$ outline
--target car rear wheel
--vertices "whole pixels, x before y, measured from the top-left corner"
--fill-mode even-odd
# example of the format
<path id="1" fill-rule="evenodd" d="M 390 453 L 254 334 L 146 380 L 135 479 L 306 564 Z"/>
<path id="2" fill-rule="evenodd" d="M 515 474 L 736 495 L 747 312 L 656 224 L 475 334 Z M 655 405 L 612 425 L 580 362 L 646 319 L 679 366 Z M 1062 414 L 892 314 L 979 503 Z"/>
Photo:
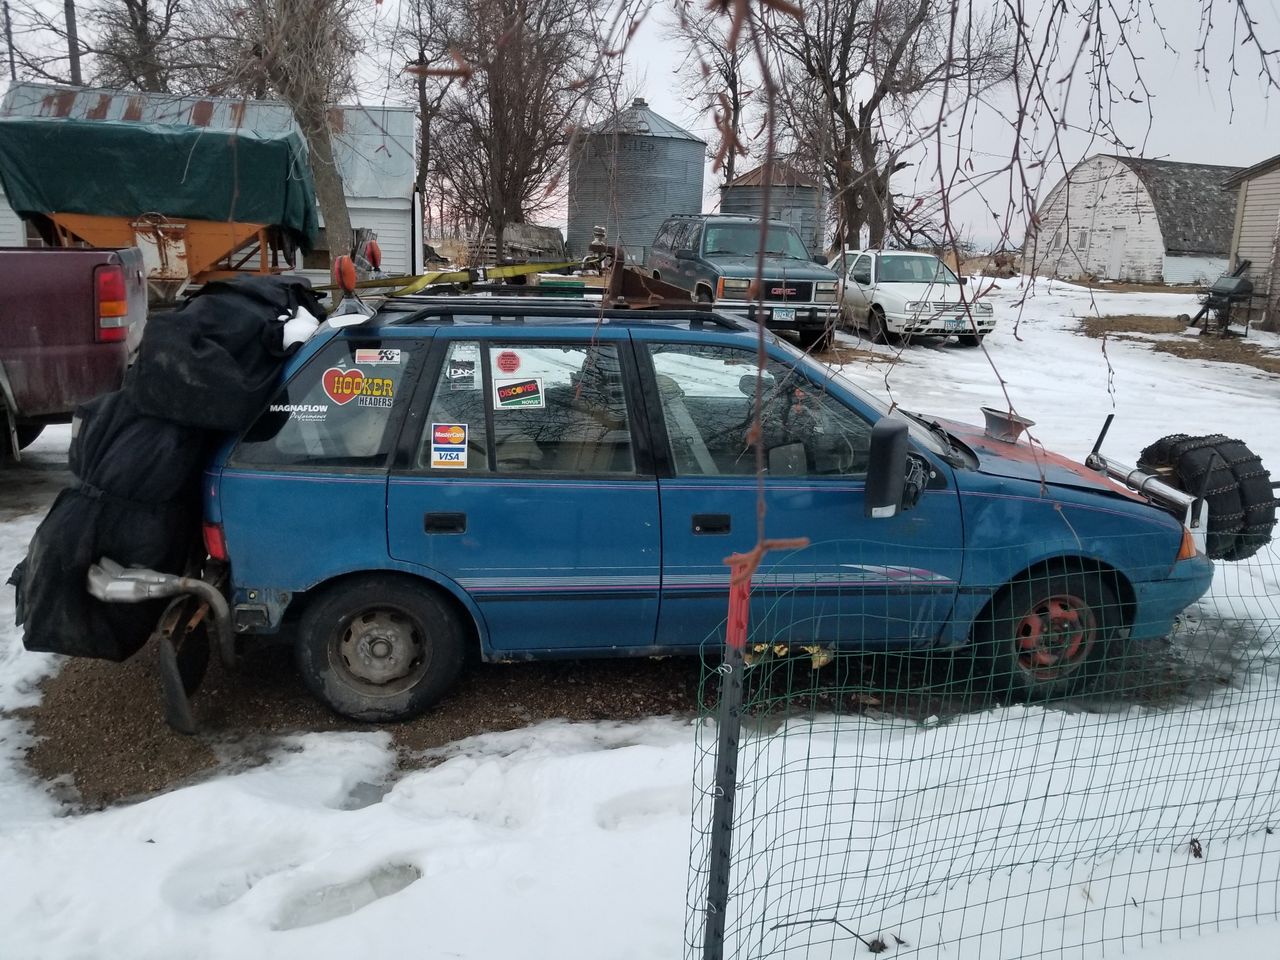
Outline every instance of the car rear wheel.
<path id="1" fill-rule="evenodd" d="M 1094 678 L 1106 656 L 1106 648 L 1122 620 L 1114 588 L 1107 582 L 1114 576 L 1095 572 L 1048 571 L 1025 575 L 1006 586 L 974 625 L 973 638 L 977 663 L 989 679 L 993 694 L 1019 700 L 1047 700 L 1074 694 Z"/>
<path id="2" fill-rule="evenodd" d="M 1209 513 L 1205 552 L 1213 559 L 1239 560 L 1251 557 L 1270 541 L 1276 518 L 1276 501 L 1270 482 L 1270 475 L 1257 456 L 1245 444 L 1222 435 L 1192 436 L 1178 434 L 1162 438 L 1143 450 L 1139 458 L 1139 468 L 1156 474 L 1185 492 L 1198 496 L 1203 492 Z"/>
<path id="3" fill-rule="evenodd" d="M 373 722 L 404 720 L 417 716 L 442 698 L 456 680 L 465 659 L 466 633 L 455 612 L 429 589 L 408 578 L 374 574 L 341 581 L 317 597 L 304 613 L 295 650 L 298 667 L 311 693 L 337 713 L 355 719 Z"/>

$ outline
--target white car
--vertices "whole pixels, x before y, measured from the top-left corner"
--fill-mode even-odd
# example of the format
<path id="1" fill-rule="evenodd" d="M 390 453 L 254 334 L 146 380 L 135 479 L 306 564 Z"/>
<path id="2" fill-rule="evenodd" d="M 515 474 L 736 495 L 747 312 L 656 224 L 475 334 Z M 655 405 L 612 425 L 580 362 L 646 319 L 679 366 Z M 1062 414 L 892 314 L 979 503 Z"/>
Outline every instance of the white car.
<path id="1" fill-rule="evenodd" d="M 866 330 L 870 339 L 877 343 L 896 343 L 914 336 L 940 336 L 957 335 L 962 346 L 978 346 L 996 323 L 990 302 L 965 298 L 961 289 L 965 283 L 934 255 L 916 252 L 847 250 L 830 261 L 829 267 L 844 277 L 841 296 L 843 319 L 857 328 Z"/>

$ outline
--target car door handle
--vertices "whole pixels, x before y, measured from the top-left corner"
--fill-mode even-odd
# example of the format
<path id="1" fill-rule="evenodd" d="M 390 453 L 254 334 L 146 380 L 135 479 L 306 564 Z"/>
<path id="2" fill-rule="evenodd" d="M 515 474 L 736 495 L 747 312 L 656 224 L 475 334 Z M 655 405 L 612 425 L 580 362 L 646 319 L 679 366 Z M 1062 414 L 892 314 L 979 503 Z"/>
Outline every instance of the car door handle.
<path id="1" fill-rule="evenodd" d="M 466 533 L 466 513 L 441 512 L 443 513 L 424 513 L 424 532 L 429 534 L 436 533 Z"/>
<path id="2" fill-rule="evenodd" d="M 694 534 L 729 534 L 731 527 L 731 517 L 727 514 L 694 514 L 692 518 L 692 530 Z"/>

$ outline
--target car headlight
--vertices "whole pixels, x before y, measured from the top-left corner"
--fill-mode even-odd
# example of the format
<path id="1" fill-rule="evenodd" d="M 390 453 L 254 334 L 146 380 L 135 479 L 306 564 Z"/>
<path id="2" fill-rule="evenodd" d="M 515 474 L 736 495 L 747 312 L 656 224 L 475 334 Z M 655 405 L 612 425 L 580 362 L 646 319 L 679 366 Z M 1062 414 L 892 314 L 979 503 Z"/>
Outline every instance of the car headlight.
<path id="1" fill-rule="evenodd" d="M 929 305 L 924 302 L 913 301 L 905 303 L 905 311 L 911 313 L 917 313 Z"/>
<path id="2" fill-rule="evenodd" d="M 828 303 L 835 302 L 837 298 L 838 283 L 833 281 L 820 281 L 815 284 L 814 291 L 814 301 Z"/>
<path id="3" fill-rule="evenodd" d="M 976 313 L 989 315 L 993 313 L 993 308 L 992 304 L 985 302 L 979 302 L 974 305 L 974 310 Z"/>
<path id="4" fill-rule="evenodd" d="M 739 300 L 748 298 L 751 281 L 746 279 L 721 278 L 719 282 L 719 294 L 720 298 Z"/>

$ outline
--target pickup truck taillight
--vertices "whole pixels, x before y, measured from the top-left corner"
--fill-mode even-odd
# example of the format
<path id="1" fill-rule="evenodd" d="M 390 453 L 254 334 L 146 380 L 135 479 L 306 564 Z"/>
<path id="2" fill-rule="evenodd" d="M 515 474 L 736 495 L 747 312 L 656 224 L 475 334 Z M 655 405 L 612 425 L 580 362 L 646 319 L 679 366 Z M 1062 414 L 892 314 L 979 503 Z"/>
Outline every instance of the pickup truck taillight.
<path id="1" fill-rule="evenodd" d="M 94 338 L 99 342 L 119 342 L 126 340 L 128 321 L 128 300 L 124 269 L 120 264 L 97 266 L 94 277 L 97 326 Z"/>

